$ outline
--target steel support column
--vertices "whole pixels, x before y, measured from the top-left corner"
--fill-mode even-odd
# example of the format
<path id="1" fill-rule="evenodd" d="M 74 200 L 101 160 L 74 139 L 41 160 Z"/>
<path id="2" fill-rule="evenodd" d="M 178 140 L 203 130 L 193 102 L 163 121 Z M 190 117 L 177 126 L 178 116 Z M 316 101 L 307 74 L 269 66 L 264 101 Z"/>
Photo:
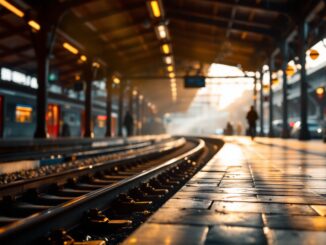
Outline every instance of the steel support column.
<path id="1" fill-rule="evenodd" d="M 112 100 L 112 84 L 113 84 L 112 80 L 112 76 L 111 75 L 107 77 L 106 84 L 106 94 L 107 92 L 106 101 L 106 114 L 107 118 L 106 123 L 106 137 L 112 137 Z"/>
<path id="2" fill-rule="evenodd" d="M 131 82 L 129 85 L 129 98 L 128 102 L 129 102 L 128 108 L 129 112 L 133 119 L 133 123 L 131 135 L 132 137 L 135 133 L 135 129 L 134 128 L 135 122 L 134 118 L 135 119 L 134 115 L 133 114 L 133 110 L 134 112 L 133 108 L 134 104 L 133 106 L 133 87 L 131 86 Z"/>
<path id="3" fill-rule="evenodd" d="M 134 105 L 133 93 L 133 89 L 131 85 L 130 84 L 129 91 L 129 99 L 128 103 L 129 101 L 128 109 L 131 115 L 133 116 L 134 110 L 133 111 L 134 107 L 133 109 Z"/>
<path id="4" fill-rule="evenodd" d="M 288 107 L 287 88 L 287 76 L 286 71 L 289 57 L 288 56 L 288 44 L 285 40 L 282 44 L 281 48 L 282 58 L 282 64 L 283 80 L 282 93 L 283 97 L 282 110 L 282 138 L 289 138 L 290 134 L 289 133 L 288 114 Z"/>
<path id="5" fill-rule="evenodd" d="M 274 137 L 273 120 L 273 87 L 272 89 L 273 82 L 273 78 L 272 76 L 274 68 L 274 60 L 272 56 L 269 61 L 269 131 L 268 136 L 270 137 Z"/>
<path id="6" fill-rule="evenodd" d="M 91 61 L 87 61 L 84 65 L 84 75 L 86 87 L 85 90 L 85 120 L 84 118 L 85 125 L 84 123 L 85 127 L 84 137 L 88 137 L 89 138 L 93 137 L 93 133 L 92 114 L 92 88 L 93 76 L 92 63 Z"/>
<path id="7" fill-rule="evenodd" d="M 56 24 L 59 18 L 59 17 L 53 20 L 48 19 L 43 13 L 39 13 L 39 21 L 42 28 L 38 31 L 32 32 L 32 39 L 35 51 L 37 64 L 37 74 L 38 88 L 36 94 L 36 129 L 34 135 L 35 138 L 46 138 L 47 136 L 46 124 L 47 102 L 48 92 L 47 92 L 49 72 L 50 58 L 52 51 L 55 38 L 56 28 Z"/>
<path id="8" fill-rule="evenodd" d="M 310 138 L 310 134 L 308 128 L 307 120 L 308 116 L 308 89 L 306 73 L 306 55 L 307 45 L 308 29 L 308 25 L 306 22 L 302 22 L 299 26 L 299 48 L 298 50 L 299 54 L 298 54 L 300 62 L 301 68 L 300 73 L 301 77 L 300 82 L 300 112 L 301 112 L 300 116 L 301 126 L 299 134 L 299 139 L 302 140 L 309 140 Z"/>
<path id="9" fill-rule="evenodd" d="M 122 130 L 123 132 L 123 117 L 124 109 L 123 111 L 124 103 L 124 97 L 123 99 L 124 94 L 125 84 L 123 80 L 121 80 L 119 86 L 119 100 L 118 117 L 118 136 L 122 137 L 121 136 L 123 135 Z"/>
<path id="10" fill-rule="evenodd" d="M 148 119 L 146 118 L 147 116 L 146 110 L 147 106 L 147 102 L 143 99 L 142 98 L 140 105 L 140 110 L 141 108 L 140 113 L 140 135 L 145 135 L 145 130 L 144 132 L 145 126 L 144 128 L 145 121 Z"/>
<path id="11" fill-rule="evenodd" d="M 141 135 L 141 111 L 142 95 L 139 95 L 136 100 L 136 133 L 137 135 Z"/>
<path id="12" fill-rule="evenodd" d="M 253 94 L 253 105 L 256 111 L 257 109 L 257 78 L 255 75 L 254 79 L 254 83 Z"/>
<path id="13" fill-rule="evenodd" d="M 260 136 L 264 136 L 265 135 L 264 132 L 264 101 L 263 84 L 263 75 L 264 75 L 263 71 L 261 72 L 260 73 L 260 88 L 261 86 L 260 93 Z"/>

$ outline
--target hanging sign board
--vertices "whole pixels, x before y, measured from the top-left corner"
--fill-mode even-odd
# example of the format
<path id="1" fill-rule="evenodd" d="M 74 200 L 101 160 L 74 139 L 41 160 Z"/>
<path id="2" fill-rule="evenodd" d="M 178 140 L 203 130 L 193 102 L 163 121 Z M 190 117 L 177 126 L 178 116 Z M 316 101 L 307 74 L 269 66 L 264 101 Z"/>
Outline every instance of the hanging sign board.
<path id="1" fill-rule="evenodd" d="M 186 76 L 184 79 L 184 87 L 187 88 L 198 88 L 205 87 L 205 82 L 206 78 L 203 76 Z"/>

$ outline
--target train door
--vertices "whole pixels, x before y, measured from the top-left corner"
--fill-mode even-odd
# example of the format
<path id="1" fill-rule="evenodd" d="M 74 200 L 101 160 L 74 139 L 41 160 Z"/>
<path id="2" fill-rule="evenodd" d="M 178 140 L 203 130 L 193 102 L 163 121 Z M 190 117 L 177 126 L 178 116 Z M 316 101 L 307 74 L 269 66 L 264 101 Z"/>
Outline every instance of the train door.
<path id="1" fill-rule="evenodd" d="M 84 109 L 81 113 L 81 136 L 84 136 L 85 135 L 86 119 L 86 114 Z M 94 134 L 94 130 L 96 130 L 94 126 L 95 126 L 94 123 L 95 121 L 95 124 L 97 119 L 94 114 L 91 119 L 90 126 L 92 130 L 92 134 L 91 137 L 94 137 L 95 133 Z"/>
<path id="2" fill-rule="evenodd" d="M 3 108 L 3 103 L 4 105 L 3 100 L 3 96 L 0 96 L 0 138 L 4 137 L 3 136 L 3 127 L 4 123 Z"/>
<path id="3" fill-rule="evenodd" d="M 59 105 L 53 104 L 49 104 L 46 118 L 46 122 L 48 135 L 50 138 L 55 138 L 59 136 L 60 130 L 60 109 Z"/>
<path id="4" fill-rule="evenodd" d="M 81 136 L 84 136 L 85 130 L 85 110 L 82 110 L 81 113 L 81 125 L 80 123 L 81 127 Z"/>
<path id="5" fill-rule="evenodd" d="M 113 136 L 117 136 L 117 116 L 115 115 L 111 115 L 111 135 Z"/>

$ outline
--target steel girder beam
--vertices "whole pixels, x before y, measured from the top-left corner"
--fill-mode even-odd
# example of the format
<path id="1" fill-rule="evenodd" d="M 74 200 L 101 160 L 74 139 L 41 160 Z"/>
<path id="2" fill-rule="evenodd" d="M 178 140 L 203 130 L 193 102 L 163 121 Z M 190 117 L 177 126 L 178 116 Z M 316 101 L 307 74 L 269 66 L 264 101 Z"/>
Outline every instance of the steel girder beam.
<path id="1" fill-rule="evenodd" d="M 90 22 L 109 17 L 115 15 L 128 13 L 129 12 L 140 8 L 144 8 L 145 6 L 146 5 L 142 2 L 138 3 L 136 3 L 130 4 L 127 8 L 110 10 L 102 10 L 99 12 L 92 14 L 88 15 L 87 17 L 81 18 L 81 21 L 84 22 Z"/>
<path id="2" fill-rule="evenodd" d="M 213 13 L 205 13 L 203 12 L 186 9 L 182 9 L 182 10 L 169 7 L 171 8 L 167 8 L 169 14 L 177 15 L 190 14 L 190 15 L 202 18 L 209 18 L 213 20 L 218 22 L 227 24 L 231 19 L 230 17 L 225 17 L 221 16 L 213 15 Z M 250 21 L 246 19 L 240 19 L 234 18 L 232 21 L 237 24 L 249 26 L 256 28 L 266 29 L 266 30 L 275 28 L 276 27 L 271 24 L 258 22 Z"/>
<path id="3" fill-rule="evenodd" d="M 287 7 L 285 7 L 282 5 L 275 3 L 269 1 L 268 3 L 257 4 L 251 3 L 247 1 L 241 1 L 237 3 L 235 0 L 195 0 L 195 1 L 203 3 L 209 3 L 221 6 L 230 7 L 236 7 L 248 10 L 249 11 L 259 11 L 267 13 L 280 14 L 285 15 L 289 15 Z"/>
<path id="4" fill-rule="evenodd" d="M 211 26 L 216 28 L 221 29 L 227 30 L 228 28 L 224 21 L 220 21 L 215 19 L 205 17 L 193 16 L 191 14 L 187 14 L 183 13 L 184 14 L 172 14 L 169 16 L 173 19 L 175 19 L 189 22 L 201 24 Z M 251 33 L 251 34 L 265 36 L 270 38 L 274 38 L 277 37 L 277 33 L 267 29 L 263 28 L 259 28 L 257 27 L 253 28 L 242 24 L 238 24 L 234 23 L 231 30 L 235 31 Z"/>

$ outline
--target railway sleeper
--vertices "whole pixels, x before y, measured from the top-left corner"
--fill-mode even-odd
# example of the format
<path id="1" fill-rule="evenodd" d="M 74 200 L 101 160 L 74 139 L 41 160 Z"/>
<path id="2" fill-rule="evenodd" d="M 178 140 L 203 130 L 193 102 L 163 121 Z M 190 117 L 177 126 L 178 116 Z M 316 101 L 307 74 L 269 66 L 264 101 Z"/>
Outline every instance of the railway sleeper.
<path id="1" fill-rule="evenodd" d="M 149 217 L 167 200 L 181 187 L 185 184 L 187 180 L 197 172 L 203 164 L 193 161 L 186 161 L 175 167 L 173 167 L 146 182 L 141 183 L 139 186 L 131 189 L 126 193 L 121 194 L 109 204 L 107 209 L 102 212 L 96 209 L 92 209 L 87 212 L 83 218 L 80 225 L 69 232 L 76 240 L 85 241 L 93 240 L 98 241 L 102 241 L 106 244 L 116 244 L 120 242 L 130 234 L 134 229 L 140 225 Z M 54 243 L 48 243 L 52 245 Z"/>
<path id="2" fill-rule="evenodd" d="M 36 241 L 38 243 L 55 245 L 62 244 L 115 244 L 122 241 L 135 229 L 141 224 L 180 188 L 203 166 L 207 159 L 199 161 L 202 157 L 199 153 L 184 159 L 175 165 L 171 165 L 144 182 L 139 183 L 125 192 L 120 193 L 114 200 L 110 199 L 107 204 L 101 204 L 101 211 L 91 208 L 81 217 L 80 222 L 69 229 L 69 233 L 63 230 L 59 227 L 50 234 Z M 116 166 L 79 177 L 68 179 L 64 185 L 53 185 L 41 194 L 36 188 L 28 191 L 18 198 L 8 198 L 12 205 L 19 199 L 20 204 L 32 204 L 30 208 L 40 208 L 43 206 L 55 206 L 63 203 L 76 197 L 101 188 L 102 186 L 109 186 L 133 175 L 142 173 L 143 169 L 147 169 L 158 164 L 154 159 L 148 160 L 146 163 L 143 158 L 142 161 L 135 161 L 127 163 L 122 166 Z M 14 217 L 7 217 L 7 215 L 0 213 L 0 224 L 7 224 L 20 218 Z M 8 209 L 14 211 L 13 207 L 20 209 L 24 206 L 7 205 Z M 84 241 L 79 243 L 75 241 Z M 5 203 L 2 201 L 1 206 Z"/>

